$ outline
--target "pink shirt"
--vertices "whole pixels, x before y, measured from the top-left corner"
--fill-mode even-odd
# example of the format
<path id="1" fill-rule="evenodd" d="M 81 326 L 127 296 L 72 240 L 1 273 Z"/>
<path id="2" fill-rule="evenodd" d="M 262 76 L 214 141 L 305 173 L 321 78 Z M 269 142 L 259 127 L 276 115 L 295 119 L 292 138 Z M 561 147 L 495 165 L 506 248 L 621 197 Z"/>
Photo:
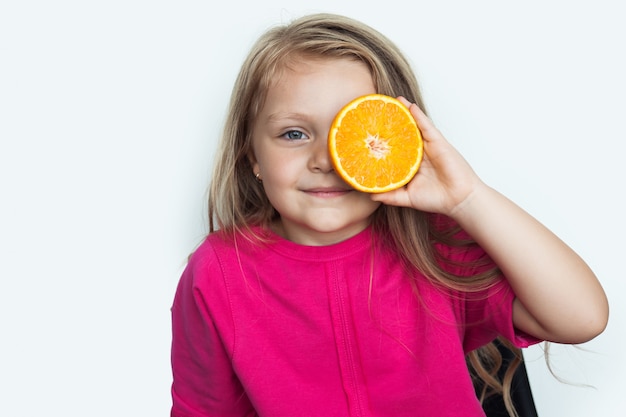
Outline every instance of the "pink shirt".
<path id="1" fill-rule="evenodd" d="M 515 296 L 504 279 L 486 294 L 469 295 L 435 288 L 423 275 L 409 276 L 394 251 L 373 244 L 374 234 L 368 229 L 354 237 L 332 246 L 305 247 L 272 235 L 275 241 L 267 245 L 256 245 L 241 237 L 234 243 L 223 239 L 220 233 L 210 235 L 195 252 L 181 278 L 172 308 L 173 326 L 172 360 L 173 374 L 171 417 L 246 416 L 289 417 L 300 416 L 485 416 L 475 396 L 464 358 L 465 353 L 503 335 L 523 348 L 536 341 L 515 331 L 512 324 L 512 302 Z M 453 254 L 443 247 L 451 259 L 473 259 L 483 255 L 481 250 Z M 455 271 L 462 276 L 473 273 L 467 270 Z"/>

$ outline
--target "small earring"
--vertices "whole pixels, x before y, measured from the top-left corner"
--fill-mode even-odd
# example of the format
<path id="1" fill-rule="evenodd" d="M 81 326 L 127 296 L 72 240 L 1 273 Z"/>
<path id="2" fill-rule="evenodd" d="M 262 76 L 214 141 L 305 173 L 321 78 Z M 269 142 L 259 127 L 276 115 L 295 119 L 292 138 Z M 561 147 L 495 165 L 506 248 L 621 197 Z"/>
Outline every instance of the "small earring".
<path id="1" fill-rule="evenodd" d="M 255 175 L 255 179 L 258 183 L 262 183 L 261 175 L 260 172 L 257 172 Z"/>

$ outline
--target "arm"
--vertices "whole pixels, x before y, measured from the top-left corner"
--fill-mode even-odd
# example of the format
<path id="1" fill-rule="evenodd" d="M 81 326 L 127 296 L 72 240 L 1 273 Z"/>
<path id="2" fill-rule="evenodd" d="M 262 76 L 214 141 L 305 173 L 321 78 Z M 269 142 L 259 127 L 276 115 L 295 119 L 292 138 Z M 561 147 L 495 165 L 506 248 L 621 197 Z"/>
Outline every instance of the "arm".
<path id="1" fill-rule="evenodd" d="M 227 351 L 209 313 L 208 295 L 202 293 L 196 286 L 196 279 L 206 279 L 209 271 L 217 269 L 204 259 L 194 256 L 181 277 L 172 308 L 172 342 L 171 355 L 173 378 L 171 391 L 173 403 L 171 411 L 171 417 L 201 417 L 222 416 L 239 417 L 256 415 L 234 371 Z"/>
<path id="2" fill-rule="evenodd" d="M 418 107 L 405 101 L 421 129 L 425 144 L 425 158 L 417 175 L 405 188 L 371 197 L 386 204 L 406 206 L 425 211 L 442 213 L 451 217 L 476 240 L 501 269 L 515 292 L 513 321 L 517 328 L 538 338 L 561 343 L 581 343 L 591 339 L 603 331 L 608 319 L 608 303 L 604 292 L 595 275 L 581 258 L 561 240 L 526 212 L 505 197 L 482 182 L 463 158 L 445 139 Z"/>
<path id="3" fill-rule="evenodd" d="M 513 317 L 515 326 L 521 330 L 542 339 L 563 343 L 581 343 L 591 339 L 604 330 L 608 315 L 608 304 L 604 293 L 595 275 L 581 258 L 556 236 L 527 213 L 500 194 L 483 184 L 474 191 L 454 212 L 453 218 L 483 247 L 501 269 L 516 294 Z"/>

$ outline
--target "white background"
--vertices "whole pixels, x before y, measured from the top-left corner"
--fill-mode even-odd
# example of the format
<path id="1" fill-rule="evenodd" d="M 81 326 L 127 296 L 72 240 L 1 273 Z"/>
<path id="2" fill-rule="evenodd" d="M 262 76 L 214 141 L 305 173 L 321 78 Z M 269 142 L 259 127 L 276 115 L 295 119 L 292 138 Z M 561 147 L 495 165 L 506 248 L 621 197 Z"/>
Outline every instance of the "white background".
<path id="1" fill-rule="evenodd" d="M 609 327 L 599 338 L 578 348 L 554 346 L 553 361 L 556 373 L 574 384 L 557 382 L 546 369 L 541 349 L 533 348 L 525 354 L 540 416 L 624 416 L 626 360 L 621 349 L 626 337 L 624 183 L 626 84 L 624 13 L 618 0 L 570 1 L 349 1 L 323 0 L 295 2 L 246 0 L 238 2 L 120 0 L 99 1 L 20 1 L 3 1 L 0 6 L 0 387 L 0 416 L 164 416 L 169 414 L 170 303 L 186 257 L 206 233 L 205 196 L 213 153 L 236 72 L 250 45 L 265 28 L 308 12 L 325 11 L 347 14 L 374 26 L 395 41 L 413 61 L 433 120 L 489 184 L 503 192 L 554 230 L 588 261 L 607 290 L 612 309 Z"/>

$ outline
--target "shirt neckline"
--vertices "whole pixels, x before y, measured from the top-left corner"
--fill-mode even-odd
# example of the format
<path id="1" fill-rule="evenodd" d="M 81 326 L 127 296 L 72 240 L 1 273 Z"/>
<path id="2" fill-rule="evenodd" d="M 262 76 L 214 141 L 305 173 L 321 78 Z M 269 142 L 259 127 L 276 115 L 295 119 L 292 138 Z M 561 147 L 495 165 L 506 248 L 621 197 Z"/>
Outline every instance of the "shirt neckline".
<path id="1" fill-rule="evenodd" d="M 334 244 L 322 246 L 314 246 L 298 244 L 283 237 L 270 230 L 258 227 L 257 230 L 263 236 L 268 238 L 267 247 L 275 252 L 294 259 L 312 261 L 324 261 L 341 259 L 352 256 L 356 253 L 371 246 L 372 240 L 372 229 L 370 225 L 363 230 L 350 238 Z"/>

